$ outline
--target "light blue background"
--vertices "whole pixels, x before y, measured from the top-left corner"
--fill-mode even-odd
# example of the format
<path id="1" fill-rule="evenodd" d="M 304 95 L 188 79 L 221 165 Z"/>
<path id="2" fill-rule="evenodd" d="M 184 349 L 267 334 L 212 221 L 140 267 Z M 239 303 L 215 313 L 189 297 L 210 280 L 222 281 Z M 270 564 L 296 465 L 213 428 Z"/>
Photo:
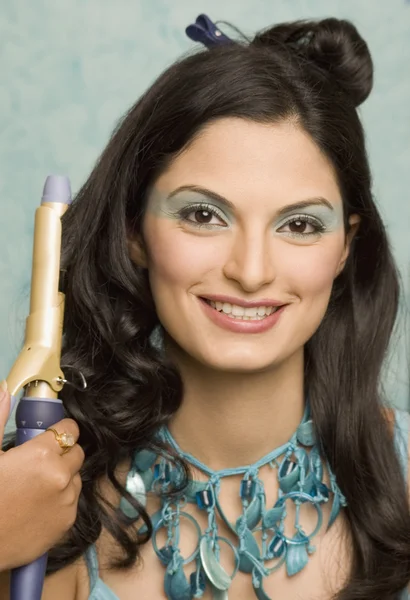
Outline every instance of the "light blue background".
<path id="1" fill-rule="evenodd" d="M 69 174 L 74 193 L 83 182 L 105 144 L 116 121 L 162 70 L 183 53 L 194 47 L 183 31 L 203 11 L 214 20 L 228 20 L 247 33 L 287 20 L 335 16 L 352 20 L 368 43 L 375 63 L 375 89 L 361 110 L 367 135 L 369 152 L 374 176 L 374 192 L 386 223 L 401 272 L 405 294 L 402 299 L 402 311 L 385 377 L 390 402 L 400 407 L 410 407 L 410 343 L 408 310 L 410 291 L 410 4 L 407 0 L 276 0 L 226 1 L 164 0 L 1 0 L 0 13 L 0 132 L 0 206 L 1 212 L 0 259 L 0 378 L 6 376 L 20 348 L 27 313 L 34 211 L 38 205 L 45 177 L 50 173 Z"/>

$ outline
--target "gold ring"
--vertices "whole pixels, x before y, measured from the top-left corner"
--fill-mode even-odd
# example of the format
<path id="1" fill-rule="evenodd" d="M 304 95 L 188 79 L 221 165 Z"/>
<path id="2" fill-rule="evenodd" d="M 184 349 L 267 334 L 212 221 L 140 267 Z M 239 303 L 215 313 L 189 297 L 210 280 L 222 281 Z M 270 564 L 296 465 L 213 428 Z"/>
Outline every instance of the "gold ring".
<path id="1" fill-rule="evenodd" d="M 76 444 L 73 435 L 70 433 L 62 432 L 64 433 L 59 433 L 53 428 L 49 428 L 45 431 L 53 431 L 55 438 L 63 452 L 63 454 L 67 452 L 72 447 Z"/>

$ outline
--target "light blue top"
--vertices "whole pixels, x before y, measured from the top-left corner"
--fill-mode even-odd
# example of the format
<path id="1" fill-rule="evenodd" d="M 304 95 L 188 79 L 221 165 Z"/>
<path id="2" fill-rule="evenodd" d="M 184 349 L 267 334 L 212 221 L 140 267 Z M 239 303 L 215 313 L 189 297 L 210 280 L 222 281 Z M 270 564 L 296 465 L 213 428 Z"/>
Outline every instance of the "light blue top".
<path id="1" fill-rule="evenodd" d="M 116 594 L 100 579 L 99 574 L 98 561 L 95 546 L 91 545 L 85 553 L 90 580 L 90 594 L 88 600 L 120 600 Z M 394 436 L 396 449 L 402 466 L 405 479 L 407 482 L 408 464 L 408 444 L 410 425 L 410 414 L 404 411 L 394 409 L 395 415 L 395 432 Z M 400 600 L 410 600 L 410 593 L 406 588 L 401 595 Z"/>

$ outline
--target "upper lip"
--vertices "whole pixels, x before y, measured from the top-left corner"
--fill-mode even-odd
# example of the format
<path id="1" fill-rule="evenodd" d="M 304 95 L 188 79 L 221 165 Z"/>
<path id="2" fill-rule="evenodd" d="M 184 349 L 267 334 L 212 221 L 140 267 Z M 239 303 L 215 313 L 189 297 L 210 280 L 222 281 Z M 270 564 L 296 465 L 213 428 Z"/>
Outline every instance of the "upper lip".
<path id="1" fill-rule="evenodd" d="M 264 306 L 271 306 L 275 307 L 284 305 L 284 303 L 279 301 L 263 298 L 257 300 L 249 301 L 244 300 L 240 298 L 237 298 L 226 295 L 220 295 L 209 294 L 200 296 L 206 300 L 210 300 L 216 302 L 228 303 L 248 308 Z"/>

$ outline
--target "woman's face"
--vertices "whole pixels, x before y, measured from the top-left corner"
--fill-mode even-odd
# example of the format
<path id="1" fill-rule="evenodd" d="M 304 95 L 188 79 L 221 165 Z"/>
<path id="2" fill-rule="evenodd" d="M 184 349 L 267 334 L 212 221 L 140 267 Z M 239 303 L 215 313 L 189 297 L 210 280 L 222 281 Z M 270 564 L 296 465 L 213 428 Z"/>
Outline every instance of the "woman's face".
<path id="1" fill-rule="evenodd" d="M 266 125 L 234 118 L 226 118 L 208 125 L 189 147 L 179 156 L 157 180 L 150 192 L 143 227 L 145 252 L 135 243 L 131 244 L 131 256 L 139 264 L 148 268 L 151 288 L 159 319 L 168 334 L 184 353 L 208 367 L 226 371 L 259 371 L 273 368 L 300 351 L 318 327 L 326 311 L 334 280 L 342 269 L 347 256 L 350 238 L 345 236 L 342 200 L 332 167 L 307 134 L 290 122 Z M 245 308 L 250 303 L 257 306 Z"/>

